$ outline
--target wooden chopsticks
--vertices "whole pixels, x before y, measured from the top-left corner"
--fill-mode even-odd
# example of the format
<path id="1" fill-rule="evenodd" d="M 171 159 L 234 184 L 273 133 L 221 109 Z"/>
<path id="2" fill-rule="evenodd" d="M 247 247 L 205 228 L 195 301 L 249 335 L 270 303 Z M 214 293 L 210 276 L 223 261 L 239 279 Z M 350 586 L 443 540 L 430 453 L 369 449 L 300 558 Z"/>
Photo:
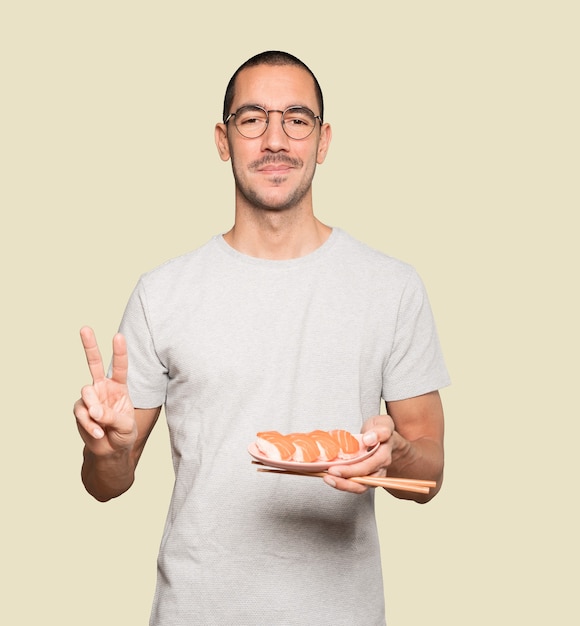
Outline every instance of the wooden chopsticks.
<path id="1" fill-rule="evenodd" d="M 362 477 L 351 477 L 347 479 L 368 486 L 370 486 L 425 494 L 429 493 L 430 489 L 436 487 L 436 481 L 390 477 L 360 476 Z M 257 468 L 259 472 L 316 477 L 324 477 L 328 472 L 305 472 L 280 469 L 267 466 L 254 462 L 256 464 L 262 466 Z"/>

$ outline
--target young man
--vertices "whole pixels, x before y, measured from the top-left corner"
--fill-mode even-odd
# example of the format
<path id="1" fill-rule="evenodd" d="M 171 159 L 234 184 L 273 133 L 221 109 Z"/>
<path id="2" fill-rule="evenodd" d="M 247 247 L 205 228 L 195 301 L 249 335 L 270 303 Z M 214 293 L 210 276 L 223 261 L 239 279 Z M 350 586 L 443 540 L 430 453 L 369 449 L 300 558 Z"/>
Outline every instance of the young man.
<path id="1" fill-rule="evenodd" d="M 331 127 L 323 121 L 323 98 L 316 78 L 302 62 L 287 53 L 265 52 L 249 60 L 234 74 L 226 92 L 223 121 L 215 127 L 216 144 L 221 158 L 231 162 L 236 186 L 234 227 L 192 253 L 173 260 L 142 277 L 130 299 L 118 334 L 114 339 L 111 377 L 107 379 L 94 335 L 88 327 L 80 330 L 94 384 L 84 387 L 74 410 L 85 448 L 82 476 L 88 492 L 101 501 L 116 497 L 131 487 L 139 458 L 163 404 L 169 425 L 176 480 L 158 561 L 158 582 L 151 619 L 151 625 L 290 625 L 299 623 L 384 625 L 385 621 L 380 559 L 372 490 L 347 479 L 352 476 L 373 474 L 435 479 L 438 486 L 428 496 L 392 491 L 396 497 L 427 501 L 440 489 L 443 472 L 443 413 L 438 390 L 449 383 L 428 301 L 420 279 L 410 266 L 363 246 L 341 230 L 324 225 L 313 215 L 312 182 L 316 166 L 324 162 L 331 140 Z M 380 442 L 377 452 L 362 462 L 332 468 L 323 481 L 257 474 L 246 449 L 258 431 L 302 432 L 337 428 L 363 433 L 368 446 Z M 381 400 L 385 401 L 388 415 L 380 415 Z"/>

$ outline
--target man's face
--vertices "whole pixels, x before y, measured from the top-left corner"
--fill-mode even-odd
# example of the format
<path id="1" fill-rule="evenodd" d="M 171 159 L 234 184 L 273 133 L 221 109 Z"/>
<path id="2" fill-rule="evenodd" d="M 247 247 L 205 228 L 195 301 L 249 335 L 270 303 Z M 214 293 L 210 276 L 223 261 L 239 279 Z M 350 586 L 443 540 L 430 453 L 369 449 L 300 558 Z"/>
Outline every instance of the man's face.
<path id="1" fill-rule="evenodd" d="M 235 127 L 233 118 L 227 125 L 218 124 L 216 128 L 216 141 L 221 158 L 225 160 L 231 159 L 236 188 L 236 201 L 258 209 L 271 210 L 282 210 L 292 208 L 311 201 L 311 185 L 317 164 L 324 161 L 330 140 L 330 127 L 326 124 L 321 127 L 317 120 L 314 132 L 305 139 L 297 140 L 289 138 L 282 128 L 281 113 L 271 112 L 268 126 L 264 134 L 257 138 L 249 139 L 242 136 Z M 297 66 L 275 66 L 261 65 L 243 70 L 236 79 L 235 94 L 229 114 L 246 105 L 258 105 L 269 111 L 283 111 L 291 106 L 302 105 L 319 115 L 314 83 L 308 72 Z"/>

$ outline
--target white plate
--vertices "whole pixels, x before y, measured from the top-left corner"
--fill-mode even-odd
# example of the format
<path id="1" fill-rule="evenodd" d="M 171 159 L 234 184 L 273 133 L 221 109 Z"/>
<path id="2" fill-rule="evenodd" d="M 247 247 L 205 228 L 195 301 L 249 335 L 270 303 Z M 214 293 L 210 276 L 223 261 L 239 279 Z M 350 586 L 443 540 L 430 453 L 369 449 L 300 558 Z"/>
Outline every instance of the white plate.
<path id="1" fill-rule="evenodd" d="M 378 449 L 380 442 L 371 448 L 367 448 L 363 446 L 360 435 L 355 435 L 361 442 L 361 453 L 355 457 L 348 459 L 338 459 L 330 462 L 326 461 L 320 461 L 309 463 L 293 461 L 286 461 L 271 459 L 265 456 L 260 452 L 255 443 L 251 443 L 248 447 L 249 454 L 256 460 L 265 465 L 276 468 L 289 470 L 311 472 L 326 471 L 330 466 L 341 465 L 346 465 L 359 462 L 371 456 Z"/>

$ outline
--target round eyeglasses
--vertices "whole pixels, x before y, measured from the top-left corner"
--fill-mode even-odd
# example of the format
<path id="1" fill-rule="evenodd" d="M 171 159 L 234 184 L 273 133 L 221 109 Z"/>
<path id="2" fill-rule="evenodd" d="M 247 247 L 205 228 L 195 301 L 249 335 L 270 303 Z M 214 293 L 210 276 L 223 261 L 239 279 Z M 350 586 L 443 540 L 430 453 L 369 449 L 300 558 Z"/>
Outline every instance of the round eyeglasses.
<path id="1" fill-rule="evenodd" d="M 240 108 L 235 112 L 228 115 L 224 121 L 225 125 L 233 118 L 234 124 L 238 132 L 244 137 L 252 139 L 257 138 L 264 134 L 268 126 L 270 113 L 280 113 L 282 127 L 286 135 L 291 138 L 297 140 L 305 139 L 311 135 L 316 125 L 316 119 L 322 124 L 322 119 L 305 106 L 292 106 L 283 111 L 279 110 L 267 110 L 257 105 L 248 105 Z"/>

